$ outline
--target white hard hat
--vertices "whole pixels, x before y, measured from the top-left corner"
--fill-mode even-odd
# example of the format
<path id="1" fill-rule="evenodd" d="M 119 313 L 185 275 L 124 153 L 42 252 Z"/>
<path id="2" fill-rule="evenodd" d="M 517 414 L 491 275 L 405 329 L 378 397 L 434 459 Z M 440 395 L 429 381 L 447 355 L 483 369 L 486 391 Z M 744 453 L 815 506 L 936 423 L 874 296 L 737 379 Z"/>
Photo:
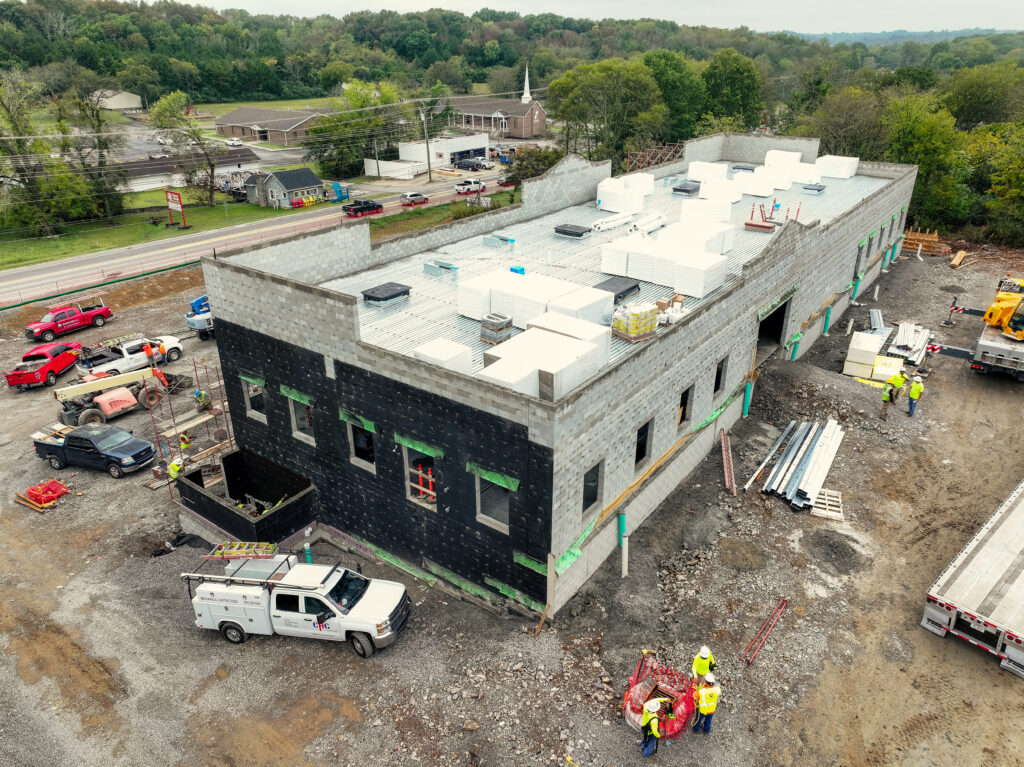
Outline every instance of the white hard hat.
<path id="1" fill-rule="evenodd" d="M 709 672 L 709 673 L 705 675 L 705 681 L 709 684 L 714 684 L 715 682 L 715 678 L 713 673 Z"/>
<path id="2" fill-rule="evenodd" d="M 922 380 L 921 376 L 915 376 L 913 379 L 914 381 L 919 383 L 923 381 Z"/>
<path id="3" fill-rule="evenodd" d="M 711 655 L 709 647 L 705 645 L 701 647 L 699 653 L 701 658 L 707 658 Z"/>
<path id="4" fill-rule="evenodd" d="M 644 708 L 649 712 L 653 713 L 659 710 L 661 705 L 659 701 L 654 699 L 650 699 L 644 704 Z"/>

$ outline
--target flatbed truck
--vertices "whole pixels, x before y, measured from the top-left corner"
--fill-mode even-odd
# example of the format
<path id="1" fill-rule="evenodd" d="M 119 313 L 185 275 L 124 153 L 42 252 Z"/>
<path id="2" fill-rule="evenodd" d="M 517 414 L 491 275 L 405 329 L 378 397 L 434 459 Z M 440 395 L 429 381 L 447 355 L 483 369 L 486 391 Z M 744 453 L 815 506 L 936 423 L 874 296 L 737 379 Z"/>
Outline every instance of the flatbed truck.
<path id="1" fill-rule="evenodd" d="M 1024 679 L 1024 481 L 1006 499 L 992 516 L 942 573 L 928 591 L 921 626 L 940 636 L 953 635 L 1000 658 L 1002 668 Z"/>

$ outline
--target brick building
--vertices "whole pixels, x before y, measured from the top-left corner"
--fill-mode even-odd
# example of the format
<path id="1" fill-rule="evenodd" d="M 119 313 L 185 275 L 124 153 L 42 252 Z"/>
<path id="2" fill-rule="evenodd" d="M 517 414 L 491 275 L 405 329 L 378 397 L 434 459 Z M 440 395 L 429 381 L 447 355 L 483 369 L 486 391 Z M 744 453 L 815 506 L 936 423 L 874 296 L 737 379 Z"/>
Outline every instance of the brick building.
<path id="1" fill-rule="evenodd" d="M 601 246 L 626 236 L 626 226 L 573 241 L 556 236 L 553 227 L 570 222 L 588 227 L 608 215 L 593 204 L 598 186 L 611 167 L 569 156 L 543 176 L 524 183 L 522 203 L 371 245 L 366 222 L 343 223 L 332 229 L 203 261 L 210 299 L 218 307 L 217 335 L 232 422 L 240 448 L 307 481 L 316 493 L 304 516 L 276 528 L 282 536 L 310 525 L 329 538 L 494 600 L 510 599 L 535 610 L 561 608 L 632 530 L 638 527 L 716 444 L 717 432 L 738 420 L 758 349 L 781 346 L 786 357 L 798 358 L 898 252 L 916 167 L 862 162 L 853 178 L 826 180 L 822 196 L 804 196 L 798 187 L 776 193 L 783 209 L 803 204 L 799 222 L 790 219 L 772 235 L 744 230 L 752 199 L 732 204 L 734 238 L 725 283 L 701 299 L 687 299 L 685 316 L 638 345 L 612 337 L 607 361 L 595 374 L 560 393 L 524 394 L 481 377 L 492 347 L 480 341 L 480 323 L 462 314 L 459 286 L 488 270 L 508 271 L 510 266 L 592 287 L 609 278 L 601 269 Z M 818 140 L 721 134 L 689 141 L 681 159 L 653 170 L 657 179 L 644 211 L 678 216 L 680 201 L 671 191 L 693 161 L 761 164 L 770 148 L 800 152 L 805 163 L 815 161 Z M 468 347 L 466 366 L 455 369 L 413 355 L 413 349 L 438 337 Z M 225 530 L 194 505 L 182 522 L 216 540 Z M 640 280 L 641 299 L 671 297 L 672 287 Z M 409 287 L 408 295 L 387 287 L 372 301 L 361 293 L 389 282 Z M 460 267 L 458 280 L 438 260 Z"/>
<path id="2" fill-rule="evenodd" d="M 300 144 L 306 139 L 308 128 L 326 113 L 321 111 L 288 109 L 284 110 L 253 107 L 240 107 L 214 120 L 217 134 L 221 136 L 281 144 L 287 146 Z"/>
<path id="3" fill-rule="evenodd" d="M 473 131 L 482 131 L 495 135 L 512 138 L 532 138 L 542 135 L 546 130 L 546 112 L 541 104 L 533 99 L 530 91 L 528 67 L 524 84 L 524 92 L 519 102 L 510 99 L 494 98 L 479 98 L 459 99 L 454 106 L 458 113 L 456 120 L 456 127 Z"/>

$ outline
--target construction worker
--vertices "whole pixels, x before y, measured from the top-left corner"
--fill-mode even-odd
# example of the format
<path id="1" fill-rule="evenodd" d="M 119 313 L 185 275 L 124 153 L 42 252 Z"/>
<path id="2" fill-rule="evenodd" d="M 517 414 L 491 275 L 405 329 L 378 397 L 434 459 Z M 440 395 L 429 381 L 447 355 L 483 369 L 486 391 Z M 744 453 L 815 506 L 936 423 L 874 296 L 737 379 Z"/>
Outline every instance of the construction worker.
<path id="1" fill-rule="evenodd" d="M 198 389 L 194 391 L 194 398 L 197 406 L 197 410 L 201 412 L 209 408 L 211 401 L 208 393 L 204 390 Z"/>
<path id="2" fill-rule="evenodd" d="M 151 344 L 147 342 L 143 344 L 142 351 L 146 355 L 148 363 L 150 367 L 155 367 L 153 358 L 154 350 Z"/>
<path id="3" fill-rule="evenodd" d="M 168 467 L 168 476 L 172 479 L 177 479 L 181 471 L 182 465 L 181 460 L 175 459 L 177 460 L 171 462 Z"/>
<path id="4" fill-rule="evenodd" d="M 693 727 L 693 732 L 698 732 L 703 724 L 703 734 L 709 734 L 712 720 L 721 692 L 720 688 L 715 683 L 714 674 L 709 672 L 705 677 L 703 685 L 694 691 L 695 702 L 698 710 L 698 717 Z"/>
<path id="5" fill-rule="evenodd" d="M 924 390 L 921 376 L 915 376 L 908 392 L 908 415 L 913 416 L 916 410 L 919 400 L 923 394 Z"/>
<path id="6" fill-rule="evenodd" d="M 891 377 L 887 382 L 892 384 L 893 388 L 893 391 L 891 395 L 891 401 L 896 402 L 899 396 L 904 390 L 908 375 L 907 370 L 903 368 Z"/>
<path id="7" fill-rule="evenodd" d="M 649 757 L 656 753 L 661 735 L 659 728 L 659 717 L 663 704 L 668 703 L 669 698 L 653 698 L 645 702 L 642 712 L 641 727 L 643 738 L 641 746 L 643 756 Z"/>
<path id="8" fill-rule="evenodd" d="M 166 363 L 166 346 L 161 342 L 158 346 L 157 350 L 160 356 L 160 361 Z"/>
<path id="9" fill-rule="evenodd" d="M 691 675 L 698 683 L 702 682 L 706 674 L 713 670 L 717 667 L 715 660 L 708 646 L 702 646 L 698 654 L 694 657 L 691 669 Z"/>
<path id="10" fill-rule="evenodd" d="M 190 449 L 192 444 L 192 436 L 188 431 L 183 431 L 179 437 L 179 441 L 180 451 L 183 453 Z"/>
<path id="11" fill-rule="evenodd" d="M 887 419 L 887 411 L 894 398 L 894 388 L 891 379 L 882 384 L 882 403 L 880 417 L 883 421 Z"/>

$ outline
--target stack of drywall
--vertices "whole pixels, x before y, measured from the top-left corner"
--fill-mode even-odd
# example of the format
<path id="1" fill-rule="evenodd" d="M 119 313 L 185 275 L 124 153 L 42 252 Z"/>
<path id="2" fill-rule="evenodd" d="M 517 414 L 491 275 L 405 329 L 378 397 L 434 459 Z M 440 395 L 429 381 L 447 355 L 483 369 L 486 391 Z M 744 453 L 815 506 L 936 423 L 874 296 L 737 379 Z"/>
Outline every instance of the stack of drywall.
<path id="1" fill-rule="evenodd" d="M 701 183 L 701 187 L 698 196 L 702 199 L 718 200 L 727 202 L 731 204 L 740 201 L 742 197 L 742 192 L 739 184 L 729 179 L 710 179 Z"/>
<path id="2" fill-rule="evenodd" d="M 506 359 L 500 359 L 484 368 L 476 374 L 477 377 L 520 393 L 535 397 L 539 396 L 539 372 L 536 365 L 519 358 L 511 357 Z"/>
<path id="3" fill-rule="evenodd" d="M 610 326 L 594 323 L 554 311 L 550 311 L 531 319 L 528 323 L 528 328 L 538 328 L 562 335 L 595 344 L 597 348 L 597 368 L 607 365 L 609 359 L 610 349 L 611 330 Z"/>
<path id="4" fill-rule="evenodd" d="M 529 275 L 512 275 L 513 279 L 506 279 L 492 286 L 491 295 L 491 311 L 511 316 L 515 327 L 525 328 L 527 319 L 547 311 L 547 303 L 580 287 L 572 282 L 530 273 Z"/>
<path id="5" fill-rule="evenodd" d="M 699 182 L 703 185 L 704 182 L 714 180 L 724 180 L 728 178 L 728 172 L 729 168 L 728 163 L 712 163 L 700 161 L 694 161 L 689 164 L 687 172 L 687 180 Z"/>
<path id="6" fill-rule="evenodd" d="M 846 360 L 844 364 L 843 373 L 847 375 L 865 378 L 871 378 L 876 358 L 881 348 L 883 341 L 880 336 L 866 332 L 855 332 L 852 336 Z"/>
<path id="7" fill-rule="evenodd" d="M 654 193 L 654 175 L 647 173 L 636 173 L 624 177 L 624 181 L 625 187 L 628 191 L 646 196 Z"/>
<path id="8" fill-rule="evenodd" d="M 596 323 L 605 324 L 609 322 L 614 308 L 614 294 L 608 291 L 590 287 L 581 287 L 549 301 L 548 310 Z"/>
<path id="9" fill-rule="evenodd" d="M 598 184 L 597 191 L 597 200 L 598 208 L 605 211 L 620 213 L 636 213 L 643 209 L 644 194 L 639 187 L 628 189 L 622 177 L 606 179 Z"/>
<path id="10" fill-rule="evenodd" d="M 846 179 L 853 177 L 856 174 L 860 158 L 843 156 L 827 155 L 817 158 L 815 163 L 819 170 L 822 177 Z"/>
<path id="11" fill-rule="evenodd" d="M 715 253 L 696 251 L 691 251 L 680 256 L 676 264 L 675 275 L 673 287 L 677 294 L 702 298 L 722 285 L 726 276 L 727 260 L 724 256 Z"/>
<path id="12" fill-rule="evenodd" d="M 658 311 L 656 304 L 646 303 L 634 303 L 619 307 L 613 315 L 612 328 L 614 334 L 628 340 L 637 340 L 652 335 L 656 332 L 658 323 L 657 317 Z"/>
<path id="13" fill-rule="evenodd" d="M 728 201 L 712 199 L 698 199 L 694 200 L 686 200 L 681 203 L 680 214 L 680 223 L 690 225 L 721 222 L 728 223 L 731 219 L 731 205 Z"/>
<path id="14" fill-rule="evenodd" d="M 734 180 L 738 185 L 742 194 L 745 194 L 758 197 L 766 197 L 771 195 L 774 190 L 773 177 L 771 173 L 764 167 L 758 167 L 751 173 L 742 173 L 734 175 Z"/>
<path id="15" fill-rule="evenodd" d="M 492 311 L 490 307 L 492 285 L 495 281 L 494 272 L 458 282 L 457 295 L 457 310 L 459 314 L 475 320 L 479 320 Z"/>
<path id="16" fill-rule="evenodd" d="M 446 339 L 438 338 L 421 345 L 412 350 L 413 357 L 444 368 L 469 375 L 472 371 L 472 355 L 471 350 L 468 346 Z"/>

